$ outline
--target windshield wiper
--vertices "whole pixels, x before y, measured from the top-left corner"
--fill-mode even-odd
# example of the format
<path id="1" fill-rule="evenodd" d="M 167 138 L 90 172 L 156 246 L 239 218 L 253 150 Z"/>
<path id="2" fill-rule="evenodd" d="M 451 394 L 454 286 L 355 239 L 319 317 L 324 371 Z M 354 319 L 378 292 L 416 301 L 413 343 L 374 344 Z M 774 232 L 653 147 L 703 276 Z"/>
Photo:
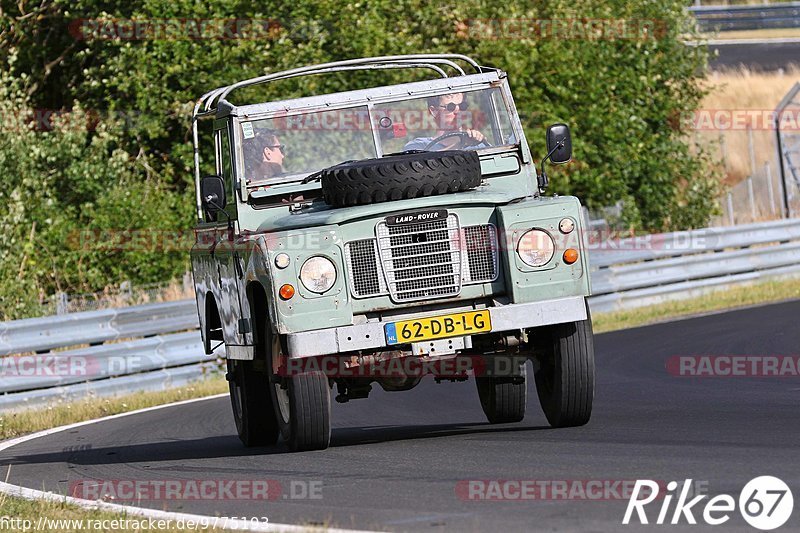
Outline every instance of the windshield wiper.
<path id="1" fill-rule="evenodd" d="M 301 182 L 301 184 L 306 184 L 311 182 L 320 180 L 322 174 L 325 169 L 318 171 L 311 174 L 304 178 Z"/>
<path id="2" fill-rule="evenodd" d="M 312 181 L 319 181 L 323 172 L 330 169 L 334 168 L 338 166 L 354 162 L 357 160 L 348 160 L 339 163 L 336 165 L 322 169 L 309 175 L 301 181 L 302 184 L 306 184 Z"/>

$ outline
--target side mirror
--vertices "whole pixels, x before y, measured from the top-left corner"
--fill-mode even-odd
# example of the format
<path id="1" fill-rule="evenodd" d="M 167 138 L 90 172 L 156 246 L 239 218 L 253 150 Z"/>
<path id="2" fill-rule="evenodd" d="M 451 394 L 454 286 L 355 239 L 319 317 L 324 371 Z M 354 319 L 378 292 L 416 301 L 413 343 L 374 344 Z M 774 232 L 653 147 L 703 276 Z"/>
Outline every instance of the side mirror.
<path id="1" fill-rule="evenodd" d="M 208 213 L 214 213 L 225 207 L 227 203 L 225 188 L 223 179 L 220 176 L 214 175 L 203 177 L 200 185 L 201 193 L 201 197 L 203 205 Z"/>
<path id="2" fill-rule="evenodd" d="M 563 164 L 570 161 L 572 154 L 571 137 L 569 128 L 565 123 L 552 124 L 547 130 L 546 137 L 547 150 L 550 155 L 550 161 L 554 164 Z"/>

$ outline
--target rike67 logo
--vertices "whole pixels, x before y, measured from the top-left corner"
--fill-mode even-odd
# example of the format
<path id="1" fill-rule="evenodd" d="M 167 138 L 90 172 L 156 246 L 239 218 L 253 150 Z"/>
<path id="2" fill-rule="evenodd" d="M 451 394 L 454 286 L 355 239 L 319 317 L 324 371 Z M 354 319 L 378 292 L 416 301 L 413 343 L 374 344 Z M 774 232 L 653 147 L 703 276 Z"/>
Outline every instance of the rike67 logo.
<path id="1" fill-rule="evenodd" d="M 667 484 L 665 494 L 660 494 L 661 484 L 651 480 L 637 480 L 630 498 L 622 523 L 629 524 L 635 512 L 640 524 L 650 524 L 645 507 L 658 499 L 662 501 L 655 523 L 661 525 L 668 523 L 677 526 L 683 519 L 689 524 L 696 524 L 695 512 L 700 514 L 707 525 L 721 525 L 727 523 L 737 506 L 737 502 L 732 495 L 723 494 L 712 497 L 702 506 L 701 502 L 709 496 L 702 494 L 689 499 L 692 479 L 686 479 L 680 489 L 677 481 L 672 481 Z M 738 497 L 738 509 L 745 521 L 752 526 L 761 530 L 773 530 L 785 524 L 791 516 L 793 508 L 793 497 L 788 485 L 778 478 L 771 476 L 761 476 L 753 479 L 744 486 Z M 672 503 L 676 498 L 675 506 L 671 509 Z"/>

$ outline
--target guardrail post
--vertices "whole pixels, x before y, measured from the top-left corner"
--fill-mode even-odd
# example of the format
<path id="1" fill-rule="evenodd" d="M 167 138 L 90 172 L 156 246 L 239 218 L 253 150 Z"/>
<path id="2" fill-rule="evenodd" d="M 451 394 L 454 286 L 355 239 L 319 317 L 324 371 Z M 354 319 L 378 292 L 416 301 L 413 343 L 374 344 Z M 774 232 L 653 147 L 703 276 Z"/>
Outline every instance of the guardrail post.
<path id="1" fill-rule="evenodd" d="M 728 213 L 729 225 L 735 225 L 735 220 L 733 206 L 733 199 L 732 192 L 729 191 L 727 194 L 727 203 Z"/>
<path id="2" fill-rule="evenodd" d="M 63 315 L 68 313 L 68 295 L 63 292 L 57 292 L 55 296 L 56 302 L 56 315 Z"/>
<path id="3" fill-rule="evenodd" d="M 756 212 L 755 200 L 754 195 L 753 180 L 752 176 L 748 176 L 746 180 L 749 204 L 750 208 L 751 217 L 751 221 L 755 222 L 757 217 Z"/>
<path id="4" fill-rule="evenodd" d="M 720 151 L 721 157 L 723 164 L 723 168 L 727 174 L 728 169 L 728 165 L 727 148 L 726 139 L 723 131 L 719 132 Z"/>
<path id="5" fill-rule="evenodd" d="M 121 297 L 128 302 L 132 297 L 132 289 L 131 282 L 126 280 L 121 283 L 119 287 Z"/>
<path id="6" fill-rule="evenodd" d="M 776 203 L 774 195 L 774 186 L 772 181 L 771 168 L 769 162 L 765 160 L 764 166 L 765 174 L 765 178 L 767 182 L 769 200 L 770 210 L 771 215 L 776 215 Z"/>
<path id="7" fill-rule="evenodd" d="M 748 144 L 750 164 L 750 174 L 753 175 L 756 171 L 756 162 L 755 149 L 754 144 L 753 131 L 749 123 L 747 126 Z"/>

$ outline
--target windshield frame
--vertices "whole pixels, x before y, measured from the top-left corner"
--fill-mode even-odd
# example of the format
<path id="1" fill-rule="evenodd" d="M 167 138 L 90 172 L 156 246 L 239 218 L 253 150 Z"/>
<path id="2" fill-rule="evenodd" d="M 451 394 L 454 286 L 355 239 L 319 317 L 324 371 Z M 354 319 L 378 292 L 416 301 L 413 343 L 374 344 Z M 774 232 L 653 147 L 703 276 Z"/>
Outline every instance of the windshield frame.
<path id="1" fill-rule="evenodd" d="M 457 92 L 469 92 L 497 88 L 503 101 L 511 128 L 517 140 L 517 144 L 496 146 L 478 150 L 478 153 L 517 150 L 521 152 L 523 165 L 529 163 L 531 158 L 523 130 L 510 91 L 505 73 L 490 72 L 486 73 L 446 78 L 308 97 L 289 100 L 230 107 L 234 144 L 234 166 L 235 182 L 242 201 L 246 201 L 251 191 L 273 185 L 297 183 L 314 172 L 287 175 L 279 180 L 272 179 L 248 183 L 244 179 L 244 155 L 241 123 L 324 111 L 333 111 L 366 106 L 368 110 L 370 125 L 374 124 L 374 106 L 382 104 Z M 384 156 L 377 128 L 371 127 L 374 151 L 379 158 Z M 493 120 L 497 120 L 497 109 L 495 111 Z"/>

